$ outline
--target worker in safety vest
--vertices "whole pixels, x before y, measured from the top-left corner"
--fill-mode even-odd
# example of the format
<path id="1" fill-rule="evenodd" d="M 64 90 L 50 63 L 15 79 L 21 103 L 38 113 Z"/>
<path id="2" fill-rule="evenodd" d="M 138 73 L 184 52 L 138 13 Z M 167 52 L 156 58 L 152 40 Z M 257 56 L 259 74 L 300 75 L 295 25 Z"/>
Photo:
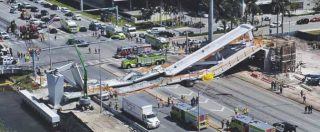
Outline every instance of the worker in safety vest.
<path id="1" fill-rule="evenodd" d="M 248 108 L 244 108 L 243 110 L 243 114 L 246 115 L 248 115 L 248 111 L 249 113 Z"/>
<path id="2" fill-rule="evenodd" d="M 235 115 L 237 115 L 239 111 L 239 108 L 237 107 L 234 108 Z"/>

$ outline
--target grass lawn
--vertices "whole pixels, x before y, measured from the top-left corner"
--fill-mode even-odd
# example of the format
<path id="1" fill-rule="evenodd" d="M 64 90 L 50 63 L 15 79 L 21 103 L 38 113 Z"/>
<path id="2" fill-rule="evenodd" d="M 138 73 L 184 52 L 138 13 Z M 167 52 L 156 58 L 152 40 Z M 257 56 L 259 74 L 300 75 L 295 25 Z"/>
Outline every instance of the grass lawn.
<path id="1" fill-rule="evenodd" d="M 28 74 L 24 75 L 14 75 L 9 78 L 12 78 L 12 80 L 16 80 L 16 84 L 14 84 L 24 89 L 28 89 L 26 90 L 31 91 L 32 89 L 36 89 L 33 84 L 33 81 Z"/>

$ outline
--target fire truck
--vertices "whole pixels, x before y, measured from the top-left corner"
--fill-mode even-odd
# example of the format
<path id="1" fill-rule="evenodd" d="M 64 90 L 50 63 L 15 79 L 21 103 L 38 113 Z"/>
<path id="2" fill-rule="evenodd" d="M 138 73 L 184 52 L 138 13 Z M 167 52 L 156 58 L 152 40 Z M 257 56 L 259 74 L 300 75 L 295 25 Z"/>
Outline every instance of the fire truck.
<path id="1" fill-rule="evenodd" d="M 151 52 L 151 45 L 147 44 L 143 44 L 145 45 L 132 46 L 120 47 L 117 48 L 117 51 L 115 55 L 113 56 L 116 58 L 125 58 L 129 56 L 130 55 L 135 55 L 149 53 Z"/>
<path id="2" fill-rule="evenodd" d="M 37 26 L 33 24 L 28 24 L 26 25 L 20 26 L 20 30 L 21 36 L 19 36 L 23 39 L 35 39 L 39 38 L 39 34 Z"/>
<path id="3" fill-rule="evenodd" d="M 254 119 L 251 117 L 244 115 L 235 115 L 237 116 L 233 116 L 231 122 L 230 127 L 232 132 L 276 132 L 276 130 L 273 126 L 261 121 Z"/>

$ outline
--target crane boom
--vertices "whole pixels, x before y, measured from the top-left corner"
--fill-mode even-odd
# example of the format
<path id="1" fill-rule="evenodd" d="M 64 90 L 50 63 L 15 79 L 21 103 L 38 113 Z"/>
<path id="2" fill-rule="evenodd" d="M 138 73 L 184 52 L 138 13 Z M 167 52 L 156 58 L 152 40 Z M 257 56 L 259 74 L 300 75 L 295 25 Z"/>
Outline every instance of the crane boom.
<path id="1" fill-rule="evenodd" d="M 84 60 L 81 53 L 80 52 L 76 44 L 74 44 L 77 54 L 80 59 L 81 64 L 83 68 L 84 74 L 83 80 L 84 82 L 83 89 L 85 99 L 88 95 L 87 92 L 87 70 L 84 63 Z"/>

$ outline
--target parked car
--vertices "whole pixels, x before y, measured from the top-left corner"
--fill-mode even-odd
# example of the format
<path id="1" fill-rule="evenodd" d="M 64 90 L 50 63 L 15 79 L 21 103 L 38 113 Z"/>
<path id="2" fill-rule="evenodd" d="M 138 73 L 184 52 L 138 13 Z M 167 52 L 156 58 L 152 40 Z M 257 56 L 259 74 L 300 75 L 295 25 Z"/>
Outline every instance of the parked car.
<path id="1" fill-rule="evenodd" d="M 16 14 L 18 13 L 17 9 L 11 8 L 9 12 L 9 13 Z"/>
<path id="2" fill-rule="evenodd" d="M 190 45 L 191 44 L 199 44 L 203 42 L 200 40 L 192 39 L 188 39 Z"/>
<path id="3" fill-rule="evenodd" d="M 18 5 L 14 4 L 15 5 L 11 5 L 11 9 L 18 9 Z"/>
<path id="4" fill-rule="evenodd" d="M 75 14 L 72 18 L 72 20 L 82 21 L 81 20 L 81 16 L 79 14 Z"/>
<path id="5" fill-rule="evenodd" d="M 50 17 L 52 19 L 55 21 L 60 21 L 61 18 L 56 14 L 51 14 Z"/>
<path id="6" fill-rule="evenodd" d="M 38 27 L 42 28 L 40 29 L 47 28 L 48 28 L 47 24 L 43 23 L 40 23 Z"/>
<path id="7" fill-rule="evenodd" d="M 319 22 L 320 21 L 320 17 L 312 17 L 314 18 L 310 19 L 310 22 Z"/>
<path id="8" fill-rule="evenodd" d="M 158 34 L 158 36 L 165 37 L 174 37 L 175 35 L 175 33 L 168 31 L 160 31 Z"/>
<path id="9" fill-rule="evenodd" d="M 55 28 L 51 28 L 50 30 L 49 28 L 49 33 L 54 34 L 55 34 L 59 31 Z"/>
<path id="10" fill-rule="evenodd" d="M 270 24 L 270 28 L 274 28 L 279 27 L 282 25 L 281 22 L 281 21 L 277 22 L 273 22 Z"/>
<path id="11" fill-rule="evenodd" d="M 40 12 L 42 16 L 50 15 L 48 14 L 50 13 L 46 10 L 41 10 Z"/>
<path id="12" fill-rule="evenodd" d="M 308 18 L 304 18 L 299 20 L 295 23 L 298 25 L 307 24 L 309 23 L 309 19 Z"/>
<path id="13" fill-rule="evenodd" d="M 296 128 L 299 126 L 291 124 L 287 122 L 278 122 L 280 123 L 275 123 L 272 125 L 276 128 L 276 132 L 296 132 Z"/>
<path id="14" fill-rule="evenodd" d="M 79 30 L 81 32 L 87 32 L 87 28 L 85 27 L 80 27 Z"/>
<path id="15" fill-rule="evenodd" d="M 22 4 L 24 8 L 29 9 L 32 7 L 29 3 L 24 2 L 23 4 Z"/>
<path id="16" fill-rule="evenodd" d="M 65 12 L 65 16 L 70 17 L 74 16 L 74 13 L 70 12 L 67 12 L 66 14 Z"/>
<path id="17" fill-rule="evenodd" d="M 54 4 L 49 8 L 52 10 L 59 10 L 59 6 Z"/>
<path id="18" fill-rule="evenodd" d="M 50 20 L 51 19 L 47 16 L 43 16 L 41 19 L 41 21 L 45 22 L 49 22 Z"/>
<path id="19" fill-rule="evenodd" d="M 124 33 L 117 33 L 113 35 L 112 34 L 111 39 L 117 39 L 122 40 L 126 39 L 126 37 Z"/>
<path id="20" fill-rule="evenodd" d="M 1 32 L 0 33 L 0 37 L 4 39 L 9 39 L 10 37 L 8 36 L 10 35 L 6 33 L 8 32 L 3 32 L 5 31 Z"/>
<path id="21" fill-rule="evenodd" d="M 37 7 L 33 6 L 30 8 L 31 13 L 32 12 L 39 12 L 39 9 Z"/>
<path id="22" fill-rule="evenodd" d="M 46 8 L 51 8 L 52 4 L 47 2 L 42 5 Z"/>
<path id="23" fill-rule="evenodd" d="M 89 45 L 89 43 L 83 40 L 74 39 L 72 38 L 73 39 L 68 39 L 66 43 L 66 44 L 71 45 L 75 44 L 79 46 L 77 47 L 88 47 Z"/>
<path id="24" fill-rule="evenodd" d="M 188 34 L 189 35 L 193 35 L 194 33 L 194 32 L 190 30 L 187 30 L 182 32 L 181 31 L 180 36 L 186 36 Z"/>
<path id="25" fill-rule="evenodd" d="M 72 11 L 64 7 L 62 7 L 60 8 L 61 12 L 65 13 L 70 12 Z"/>

